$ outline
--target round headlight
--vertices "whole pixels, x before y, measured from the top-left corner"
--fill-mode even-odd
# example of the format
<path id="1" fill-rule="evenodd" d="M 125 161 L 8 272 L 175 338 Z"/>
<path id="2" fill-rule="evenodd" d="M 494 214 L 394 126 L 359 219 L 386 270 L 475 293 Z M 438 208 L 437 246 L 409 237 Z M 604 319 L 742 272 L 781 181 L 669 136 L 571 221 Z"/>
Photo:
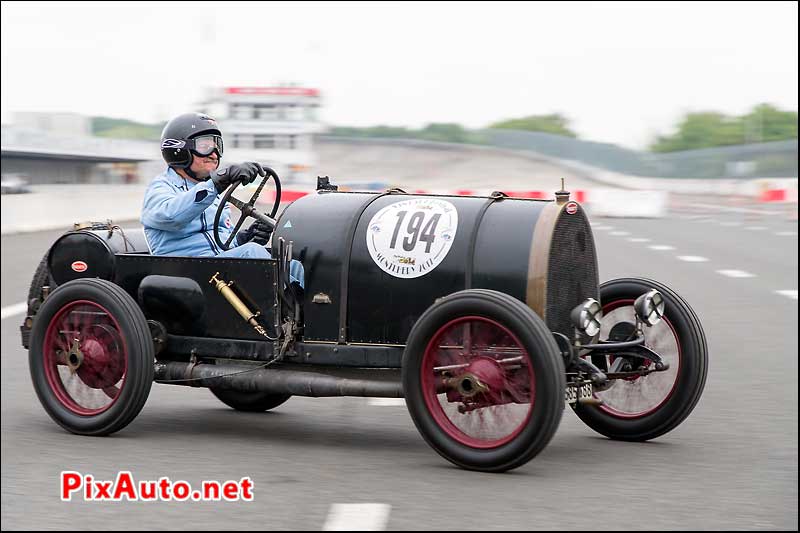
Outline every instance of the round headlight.
<path id="1" fill-rule="evenodd" d="M 653 326 L 663 318 L 665 310 L 665 301 L 663 297 L 657 290 L 653 289 L 637 298 L 633 305 L 637 316 L 641 321 L 649 326 Z"/>
<path id="2" fill-rule="evenodd" d="M 600 321 L 602 308 L 599 302 L 591 298 L 589 298 L 572 310 L 570 316 L 573 325 L 580 331 L 591 337 L 595 336 L 600 331 L 601 323 Z"/>

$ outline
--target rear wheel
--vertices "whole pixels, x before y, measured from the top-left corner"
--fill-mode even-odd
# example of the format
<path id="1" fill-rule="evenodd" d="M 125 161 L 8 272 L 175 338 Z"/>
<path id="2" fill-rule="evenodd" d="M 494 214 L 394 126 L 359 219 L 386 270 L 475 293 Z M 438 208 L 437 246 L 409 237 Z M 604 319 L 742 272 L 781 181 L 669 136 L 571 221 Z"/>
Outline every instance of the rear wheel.
<path id="1" fill-rule="evenodd" d="M 42 301 L 42 291 L 44 286 L 49 286 L 51 292 L 56 288 L 56 284 L 50 274 L 48 263 L 48 254 L 46 253 L 40 262 L 35 272 L 29 288 L 27 303 L 28 307 L 28 315 L 30 316 L 36 313 L 41 305 Z"/>
<path id="2" fill-rule="evenodd" d="M 525 464 L 546 446 L 558 427 L 564 404 L 564 375 L 563 364 L 552 336 L 540 318 L 524 304 L 505 294 L 487 290 L 466 290 L 449 296 L 431 306 L 418 320 L 409 337 L 403 360 L 403 387 L 409 412 L 423 438 L 443 457 L 464 468 L 489 472 L 505 471 Z"/>
<path id="3" fill-rule="evenodd" d="M 34 388 L 45 410 L 59 425 L 74 433 L 86 435 L 106 435 L 122 429 L 134 419 L 146 402 L 153 381 L 154 361 L 153 345 L 145 318 L 137 304 L 123 289 L 108 281 L 96 279 L 80 279 L 66 283 L 53 292 L 41 306 L 32 326 L 29 365 Z"/>
<path id="4" fill-rule="evenodd" d="M 263 392 L 246 392 L 230 389 L 210 388 L 211 392 L 222 402 L 232 408 L 240 411 L 251 412 L 261 412 L 269 410 L 279 406 L 287 401 L 292 396 L 287 394 L 278 394 Z"/>
<path id="5" fill-rule="evenodd" d="M 636 298 L 655 287 L 662 295 L 666 303 L 664 318 L 652 327 L 644 326 L 645 344 L 661 356 L 670 366 L 668 370 L 639 377 L 614 381 L 608 389 L 595 394 L 603 401 L 602 405 L 577 404 L 572 407 L 581 420 L 594 430 L 612 439 L 635 441 L 644 441 L 656 438 L 674 429 L 689 415 L 699 400 L 705 385 L 708 361 L 707 347 L 703 329 L 695 313 L 679 295 L 664 285 L 648 279 L 626 278 L 609 281 L 600 286 L 600 296 L 603 309 L 603 315 L 600 338 L 604 340 L 613 332 L 632 330 L 636 320 L 633 305 Z M 653 365 L 644 360 L 622 361 L 633 368 Z M 599 361 L 601 367 L 610 368 L 615 364 L 615 357 L 609 354 L 604 361 Z"/>

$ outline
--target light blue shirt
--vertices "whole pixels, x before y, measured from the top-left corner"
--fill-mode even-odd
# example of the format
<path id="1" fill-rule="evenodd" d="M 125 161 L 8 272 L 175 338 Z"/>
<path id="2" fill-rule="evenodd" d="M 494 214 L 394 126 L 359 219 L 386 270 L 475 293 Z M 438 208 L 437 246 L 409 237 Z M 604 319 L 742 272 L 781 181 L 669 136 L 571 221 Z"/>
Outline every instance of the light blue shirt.
<path id="1" fill-rule="evenodd" d="M 166 171 L 155 177 L 148 187 L 145 193 L 141 218 L 145 233 L 153 254 L 158 255 L 199 256 L 216 256 L 222 251 L 215 242 L 213 236 L 213 226 L 216 210 L 221 200 L 211 180 L 197 182 L 184 178 L 168 167 Z M 229 206 L 226 205 L 220 218 L 219 229 L 220 239 L 225 243 L 230 236 L 233 229 Z M 236 238 L 229 246 L 234 247 L 238 245 Z"/>
<path id="2" fill-rule="evenodd" d="M 155 177 L 145 192 L 141 220 L 151 250 L 154 255 L 188 256 L 192 257 L 221 255 L 227 257 L 235 257 L 257 259 L 271 259 L 271 253 L 263 246 L 250 241 L 239 246 L 238 238 L 232 240 L 229 251 L 222 251 L 213 239 L 214 216 L 221 200 L 212 181 L 193 182 L 177 174 L 171 167 L 164 172 Z M 220 239 L 225 243 L 230 236 L 233 228 L 229 206 L 226 205 L 220 217 L 219 232 Z M 304 268 L 298 260 L 290 260 L 290 280 L 304 287 Z"/>

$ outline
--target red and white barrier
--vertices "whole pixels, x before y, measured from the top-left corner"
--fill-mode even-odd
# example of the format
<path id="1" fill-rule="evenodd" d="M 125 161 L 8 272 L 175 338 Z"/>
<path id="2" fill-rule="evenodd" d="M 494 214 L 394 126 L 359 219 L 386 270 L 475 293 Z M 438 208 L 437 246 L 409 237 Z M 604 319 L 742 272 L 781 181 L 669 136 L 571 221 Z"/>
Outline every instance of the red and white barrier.
<path id="1" fill-rule="evenodd" d="M 780 203 L 798 203 L 798 193 L 797 189 L 764 189 L 759 196 L 759 202 Z"/>

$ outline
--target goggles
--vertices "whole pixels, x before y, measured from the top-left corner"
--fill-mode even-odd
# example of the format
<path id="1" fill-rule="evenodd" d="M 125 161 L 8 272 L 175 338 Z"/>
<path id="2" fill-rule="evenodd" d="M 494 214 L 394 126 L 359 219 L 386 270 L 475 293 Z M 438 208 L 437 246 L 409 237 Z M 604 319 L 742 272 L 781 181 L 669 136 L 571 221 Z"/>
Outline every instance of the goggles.
<path id="1" fill-rule="evenodd" d="M 223 152 L 223 144 L 222 137 L 218 135 L 202 135 L 188 140 L 187 147 L 195 153 L 203 157 L 208 156 L 216 150 L 220 158 Z"/>

